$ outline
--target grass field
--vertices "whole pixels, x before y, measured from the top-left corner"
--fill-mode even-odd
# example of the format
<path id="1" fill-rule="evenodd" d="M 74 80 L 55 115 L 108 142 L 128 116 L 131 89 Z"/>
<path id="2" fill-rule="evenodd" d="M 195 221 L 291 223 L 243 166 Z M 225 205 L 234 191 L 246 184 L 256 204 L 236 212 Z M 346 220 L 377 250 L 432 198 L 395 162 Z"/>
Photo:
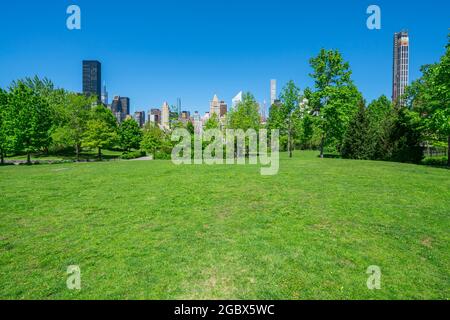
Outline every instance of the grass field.
<path id="1" fill-rule="evenodd" d="M 315 152 L 298 152 L 293 160 L 282 155 L 279 174 L 271 177 L 262 177 L 257 166 L 176 166 L 166 161 L 93 163 L 8 167 L 0 167 L 0 298 L 44 299 L 450 299 L 450 170 L 396 163 L 318 159 Z M 74 292 L 66 288 L 67 269 L 68 265 L 79 265 L 82 273 L 82 290 Z M 382 290 L 368 290 L 366 269 L 373 264 L 382 269 Z"/>

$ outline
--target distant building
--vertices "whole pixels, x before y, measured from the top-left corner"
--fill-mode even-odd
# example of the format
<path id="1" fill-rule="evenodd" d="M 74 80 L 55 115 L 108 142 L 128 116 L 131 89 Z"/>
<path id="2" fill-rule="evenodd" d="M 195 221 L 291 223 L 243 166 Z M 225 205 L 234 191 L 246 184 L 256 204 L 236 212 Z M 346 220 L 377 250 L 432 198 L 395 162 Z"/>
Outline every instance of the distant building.
<path id="1" fill-rule="evenodd" d="M 108 97 L 108 93 L 106 87 L 106 83 L 104 83 L 102 92 L 101 97 L 101 102 L 105 105 L 107 106 L 109 104 Z"/>
<path id="2" fill-rule="evenodd" d="M 130 114 L 130 99 L 126 97 L 115 96 L 111 104 L 111 110 L 114 115 L 119 123 L 123 122 Z"/>
<path id="3" fill-rule="evenodd" d="M 155 124 L 160 125 L 161 123 L 161 110 L 159 109 L 151 109 L 149 112 L 148 117 L 149 117 L 148 121 Z"/>
<path id="4" fill-rule="evenodd" d="M 274 79 L 272 79 L 270 83 L 270 89 L 271 105 L 272 105 L 276 102 L 277 98 L 277 81 Z"/>
<path id="5" fill-rule="evenodd" d="M 219 117 L 222 118 L 226 116 L 227 114 L 228 108 L 227 104 L 223 101 L 221 101 L 219 105 Z"/>
<path id="6" fill-rule="evenodd" d="M 219 99 L 217 95 L 214 95 L 213 99 L 210 103 L 210 111 L 209 113 L 211 117 L 214 113 L 215 114 L 218 116 L 220 115 L 220 103 Z"/>
<path id="7" fill-rule="evenodd" d="M 96 96 L 100 102 L 101 94 L 101 63 L 98 61 L 88 61 L 86 60 L 82 62 L 82 84 L 83 88 L 82 89 L 84 94 L 88 96 Z"/>
<path id="8" fill-rule="evenodd" d="M 203 123 L 200 115 L 198 111 L 195 111 L 195 112 L 192 118 L 194 127 L 194 133 L 197 134 L 202 134 L 203 130 Z"/>
<path id="9" fill-rule="evenodd" d="M 121 104 L 122 108 L 122 113 L 127 114 L 125 115 L 130 115 L 130 99 L 127 97 L 120 97 Z"/>
<path id="10" fill-rule="evenodd" d="M 188 111 L 182 111 L 181 114 L 181 119 L 184 120 L 189 120 L 190 118 L 190 112 Z"/>
<path id="11" fill-rule="evenodd" d="M 232 100 L 232 107 L 234 108 L 240 103 L 243 101 L 243 93 L 242 91 L 238 93 Z"/>
<path id="12" fill-rule="evenodd" d="M 168 103 L 166 102 L 165 101 L 162 107 L 161 120 L 161 126 L 165 129 L 170 129 L 170 108 Z"/>
<path id="13" fill-rule="evenodd" d="M 136 113 L 135 111 L 134 118 L 135 120 L 141 128 L 145 125 L 145 112 L 143 111 L 137 111 Z"/>
<path id="14" fill-rule="evenodd" d="M 409 83 L 409 37 L 408 32 L 404 31 L 403 32 L 395 33 L 394 36 L 393 68 L 393 91 L 392 98 L 393 102 L 397 102 L 401 105 L 404 105 L 404 101 L 400 98 L 405 94 L 405 89 Z"/>
<path id="15" fill-rule="evenodd" d="M 179 117 L 181 117 L 182 113 L 182 105 L 181 98 L 177 98 L 177 112 Z"/>

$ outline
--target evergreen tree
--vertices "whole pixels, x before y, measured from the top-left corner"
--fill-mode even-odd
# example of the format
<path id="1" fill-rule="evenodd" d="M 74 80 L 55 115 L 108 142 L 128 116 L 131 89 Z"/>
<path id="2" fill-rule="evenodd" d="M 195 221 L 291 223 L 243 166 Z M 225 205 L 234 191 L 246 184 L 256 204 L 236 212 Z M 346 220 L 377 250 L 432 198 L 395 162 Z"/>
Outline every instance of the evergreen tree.
<path id="1" fill-rule="evenodd" d="M 343 140 L 343 144 L 341 149 L 341 153 L 344 158 L 353 159 L 357 159 L 366 160 L 371 158 L 372 152 L 370 143 L 368 143 L 370 138 L 368 133 L 369 121 L 364 101 L 362 100 L 359 105 L 358 112 L 354 116 L 350 122 L 348 129 L 345 135 Z"/>

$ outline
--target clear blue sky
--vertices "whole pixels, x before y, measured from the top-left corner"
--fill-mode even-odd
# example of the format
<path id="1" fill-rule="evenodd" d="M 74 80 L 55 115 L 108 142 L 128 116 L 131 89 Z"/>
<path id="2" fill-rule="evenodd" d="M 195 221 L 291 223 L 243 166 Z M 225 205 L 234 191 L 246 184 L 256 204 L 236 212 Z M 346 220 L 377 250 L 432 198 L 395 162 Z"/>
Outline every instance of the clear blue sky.
<path id="1" fill-rule="evenodd" d="M 310 85 L 308 60 L 322 48 L 338 48 L 351 64 L 354 80 L 368 101 L 382 94 L 391 95 L 392 42 L 393 32 L 409 29 L 411 41 L 411 79 L 418 78 L 420 65 L 437 61 L 443 53 L 450 24 L 450 0 L 411 1 L 397 0 L 292 1 L 282 0 L 265 1 L 257 0 L 193 0 L 189 1 L 157 0 L 146 1 L 142 0 L 115 1 L 107 0 L 35 0 L 31 1 L 2 1 L 0 5 L 2 16 L 0 20 L 0 87 L 6 88 L 13 79 L 36 75 L 49 77 L 58 86 L 74 91 L 81 91 L 81 60 L 93 58 L 102 62 L 104 79 L 107 83 L 110 99 L 114 94 L 131 97 L 132 110 L 147 110 L 152 107 L 159 107 L 165 100 L 174 105 L 177 97 L 181 97 L 186 110 L 206 112 L 214 93 L 229 103 L 233 96 L 241 90 L 252 92 L 259 101 L 269 100 L 269 82 L 271 78 L 277 79 L 280 87 L 292 78 L 302 89 Z M 69 31 L 66 27 L 66 9 L 71 4 L 80 5 L 82 12 L 82 31 Z M 382 10 L 382 28 L 379 32 L 366 29 L 366 9 L 371 4 L 378 4 Z"/>

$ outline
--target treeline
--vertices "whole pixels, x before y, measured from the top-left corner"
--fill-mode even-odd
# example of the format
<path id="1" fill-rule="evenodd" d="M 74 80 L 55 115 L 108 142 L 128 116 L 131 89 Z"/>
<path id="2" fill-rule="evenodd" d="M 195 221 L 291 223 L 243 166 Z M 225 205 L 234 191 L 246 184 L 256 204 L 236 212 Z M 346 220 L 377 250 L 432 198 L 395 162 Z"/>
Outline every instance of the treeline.
<path id="1" fill-rule="evenodd" d="M 97 149 L 100 161 L 102 157 L 102 149 L 118 149 L 124 151 L 123 158 L 131 158 L 145 155 L 145 150 L 159 156 L 159 151 L 163 150 L 162 158 L 166 158 L 171 154 L 168 150 L 171 143 L 169 135 L 157 127 L 149 124 L 142 130 L 134 119 L 128 118 L 119 125 L 112 112 L 103 105 L 97 105 L 97 97 L 90 97 L 60 89 L 56 89 L 50 80 L 36 77 L 13 82 L 7 92 L 0 89 L 0 156 L 2 165 L 7 155 L 27 154 L 27 163 L 31 163 L 31 155 L 37 153 L 56 154 L 73 153 L 78 161 L 83 149 Z"/>
<path id="2" fill-rule="evenodd" d="M 450 44 L 447 44 L 445 54 L 437 64 L 424 66 L 422 70 L 423 76 L 408 87 L 402 103 L 393 104 L 384 95 L 367 105 L 353 81 L 350 66 L 336 50 L 323 50 L 310 61 L 312 71 L 310 76 L 314 81 L 314 86 L 301 91 L 292 80 L 284 87 L 277 102 L 271 106 L 266 128 L 280 130 L 280 147 L 291 154 L 294 149 L 318 149 L 322 158 L 328 153 L 340 154 L 343 158 L 385 160 L 418 163 L 422 161 L 424 146 L 446 147 L 450 154 Z M 55 88 L 51 80 L 35 78 L 14 81 L 7 91 L 0 89 L 0 153 L 2 165 L 7 155 L 25 153 L 29 163 L 33 153 L 51 153 L 74 152 L 78 161 L 83 148 L 98 150 L 98 158 L 102 160 L 102 149 L 122 149 L 124 159 L 139 157 L 149 153 L 156 159 L 170 159 L 174 143 L 169 132 L 152 123 L 147 123 L 142 130 L 134 119 L 128 118 L 119 125 L 111 111 L 104 106 L 97 104 L 97 97 L 89 97 Z M 258 129 L 262 128 L 258 105 L 252 93 L 246 93 L 240 103 L 228 113 L 226 123 L 222 123 L 214 114 L 204 125 L 204 129 Z M 194 125 L 190 122 L 184 123 L 177 121 L 177 117 L 171 117 L 171 128 L 184 127 L 194 135 Z M 446 156 L 445 163 L 450 166 L 450 157 Z"/>
<path id="3" fill-rule="evenodd" d="M 314 82 L 314 88 L 307 88 L 302 92 L 291 80 L 283 89 L 278 102 L 271 107 L 267 125 L 271 129 L 281 129 L 281 145 L 284 150 L 291 151 L 296 148 L 320 150 L 321 157 L 325 157 L 325 152 L 339 154 L 343 157 L 353 159 L 384 160 L 417 163 L 422 162 L 425 147 L 447 147 L 447 158 L 441 160 L 450 167 L 450 44 L 447 44 L 445 54 L 437 64 L 423 66 L 422 71 L 423 75 L 409 87 L 401 102 L 392 103 L 385 95 L 367 105 L 351 78 L 352 73 L 349 65 L 337 50 L 321 50 L 318 56 L 310 60 L 312 71 L 310 75 Z"/>

